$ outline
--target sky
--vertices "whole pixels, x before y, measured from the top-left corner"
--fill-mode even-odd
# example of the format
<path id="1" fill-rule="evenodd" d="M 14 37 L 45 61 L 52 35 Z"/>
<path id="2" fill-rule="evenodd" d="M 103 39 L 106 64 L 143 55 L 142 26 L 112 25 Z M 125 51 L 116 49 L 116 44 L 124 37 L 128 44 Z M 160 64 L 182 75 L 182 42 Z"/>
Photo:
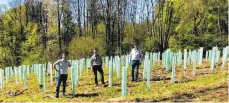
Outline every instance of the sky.
<path id="1" fill-rule="evenodd" d="M 136 14 L 136 21 L 138 22 L 142 21 L 139 19 L 143 17 L 147 14 L 146 7 L 143 8 L 146 10 L 143 10 L 145 12 L 144 15 L 138 15 L 141 14 L 142 10 L 139 9 L 137 9 Z M 9 1 L 15 1 L 13 0 L 0 0 L 0 6 L 1 8 L 3 4 L 5 8 L 6 5 L 6 8 L 4 9 L 0 9 L 3 10 L 5 12 L 6 11 L 10 8 L 8 2 Z M 138 4 L 137 7 L 138 8 L 142 5 L 140 4 L 144 2 L 141 1 L 145 1 L 143 0 L 139 0 L 137 4 Z M 22 2 L 25 0 L 21 0 Z M 152 15 L 151 13 L 150 15 Z M 144 4 L 144 6 L 145 6 L 145 5 Z"/>
<path id="2" fill-rule="evenodd" d="M 3 12 L 7 11 L 9 8 L 8 4 L 8 0 L 0 0 L 0 11 Z"/>
<path id="3" fill-rule="evenodd" d="M 0 0 L 0 4 L 8 4 L 8 0 Z"/>

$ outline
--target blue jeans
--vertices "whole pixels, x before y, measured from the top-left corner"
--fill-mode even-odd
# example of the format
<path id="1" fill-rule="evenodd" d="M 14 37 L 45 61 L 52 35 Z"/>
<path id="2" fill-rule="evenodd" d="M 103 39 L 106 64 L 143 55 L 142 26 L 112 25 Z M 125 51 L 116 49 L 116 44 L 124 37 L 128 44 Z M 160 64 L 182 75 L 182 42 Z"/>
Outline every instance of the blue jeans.
<path id="1" fill-rule="evenodd" d="M 66 87 L 66 83 L 68 75 L 66 74 L 60 74 L 57 79 L 56 93 L 56 97 L 59 97 L 59 91 L 61 83 L 62 81 L 63 84 L 63 89 L 62 93 L 65 94 Z"/>
<path id="2" fill-rule="evenodd" d="M 132 64 L 132 81 L 137 81 L 139 68 L 140 62 L 139 60 L 133 60 L 131 64 Z M 134 75 L 135 74 L 137 75 Z"/>

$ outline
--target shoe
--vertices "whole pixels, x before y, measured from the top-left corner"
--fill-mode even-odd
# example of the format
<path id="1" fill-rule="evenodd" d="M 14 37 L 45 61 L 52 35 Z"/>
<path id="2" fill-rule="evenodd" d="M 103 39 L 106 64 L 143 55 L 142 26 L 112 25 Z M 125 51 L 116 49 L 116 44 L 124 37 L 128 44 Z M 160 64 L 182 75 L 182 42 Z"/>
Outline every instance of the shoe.
<path id="1" fill-rule="evenodd" d="M 64 93 L 61 95 L 66 96 L 66 94 Z"/>
<path id="2" fill-rule="evenodd" d="M 99 85 L 97 84 L 94 86 L 97 87 Z"/>
<path id="3" fill-rule="evenodd" d="M 55 98 L 59 98 L 59 96 L 55 96 Z"/>

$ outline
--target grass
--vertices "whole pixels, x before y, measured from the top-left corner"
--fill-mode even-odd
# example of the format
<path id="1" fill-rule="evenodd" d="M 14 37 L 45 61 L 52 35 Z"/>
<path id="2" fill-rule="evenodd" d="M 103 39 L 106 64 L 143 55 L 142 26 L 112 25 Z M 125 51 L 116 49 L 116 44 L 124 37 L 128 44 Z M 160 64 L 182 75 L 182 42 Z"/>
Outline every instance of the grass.
<path id="1" fill-rule="evenodd" d="M 216 65 L 216 69 L 214 72 L 209 69 L 209 62 L 204 62 L 202 66 L 197 66 L 196 76 L 192 76 L 192 67 L 193 66 L 189 65 L 187 70 L 184 70 L 182 65 L 176 68 L 176 84 L 171 84 L 170 80 L 171 73 L 166 71 L 164 67 L 160 65 L 155 65 L 151 74 L 151 78 L 156 78 L 160 77 L 169 79 L 157 80 L 151 79 L 151 90 L 149 91 L 146 90 L 146 82 L 142 80 L 142 65 L 139 74 L 139 82 L 135 83 L 131 82 L 131 71 L 132 70 L 128 69 L 128 90 L 127 97 L 121 97 L 121 77 L 117 77 L 115 71 L 113 74 L 113 87 L 102 87 L 102 86 L 99 78 L 99 82 L 101 84 L 97 87 L 94 86 L 94 79 L 92 71 L 88 71 L 84 70 L 82 75 L 79 79 L 79 85 L 75 87 L 76 96 L 73 99 L 71 95 L 71 90 L 70 75 L 68 76 L 67 87 L 67 96 L 65 97 L 61 96 L 61 92 L 59 99 L 54 98 L 55 94 L 55 87 L 56 81 L 54 81 L 54 85 L 50 85 L 49 78 L 47 74 L 46 81 L 46 93 L 42 92 L 40 88 L 35 75 L 31 74 L 28 78 L 28 88 L 26 89 L 22 88 L 24 87 L 22 81 L 15 85 L 14 78 L 13 78 L 6 84 L 4 89 L 0 90 L 0 102 L 20 102 L 25 101 L 36 102 L 40 101 L 51 102 L 81 102 L 85 101 L 90 102 L 96 102 L 100 101 L 109 102 L 121 102 L 126 101 L 130 102 L 143 101 L 153 101 L 182 102 L 198 102 L 203 101 L 220 102 L 224 102 L 228 101 L 227 91 L 228 89 L 227 68 L 220 68 L 220 65 Z M 105 77 L 105 81 L 108 86 L 108 69 L 104 68 Z"/>

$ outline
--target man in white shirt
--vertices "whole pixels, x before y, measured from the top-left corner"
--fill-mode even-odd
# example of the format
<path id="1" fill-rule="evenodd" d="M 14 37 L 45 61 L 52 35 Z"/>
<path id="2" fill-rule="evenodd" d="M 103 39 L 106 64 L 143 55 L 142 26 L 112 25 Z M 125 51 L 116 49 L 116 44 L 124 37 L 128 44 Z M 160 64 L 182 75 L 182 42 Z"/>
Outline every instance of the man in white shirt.
<path id="1" fill-rule="evenodd" d="M 53 67 L 54 67 L 56 71 L 58 71 L 59 74 L 57 79 L 56 94 L 56 98 L 59 98 L 59 91 L 61 83 L 62 81 L 63 85 L 63 90 L 62 92 L 64 97 L 65 95 L 66 83 L 68 75 L 67 76 L 68 72 L 68 67 L 72 66 L 71 65 L 69 61 L 67 61 L 68 54 L 67 52 L 63 54 L 62 55 L 62 59 L 57 60 L 53 65 Z M 56 69 L 56 65 L 60 66 L 59 67 L 59 70 Z"/>
<path id="2" fill-rule="evenodd" d="M 130 54 L 130 58 L 132 69 L 132 82 L 137 82 L 138 74 L 139 67 L 141 64 L 143 55 L 141 50 L 139 49 L 138 44 L 139 43 L 135 43 L 134 46 L 135 47 L 131 50 Z"/>

